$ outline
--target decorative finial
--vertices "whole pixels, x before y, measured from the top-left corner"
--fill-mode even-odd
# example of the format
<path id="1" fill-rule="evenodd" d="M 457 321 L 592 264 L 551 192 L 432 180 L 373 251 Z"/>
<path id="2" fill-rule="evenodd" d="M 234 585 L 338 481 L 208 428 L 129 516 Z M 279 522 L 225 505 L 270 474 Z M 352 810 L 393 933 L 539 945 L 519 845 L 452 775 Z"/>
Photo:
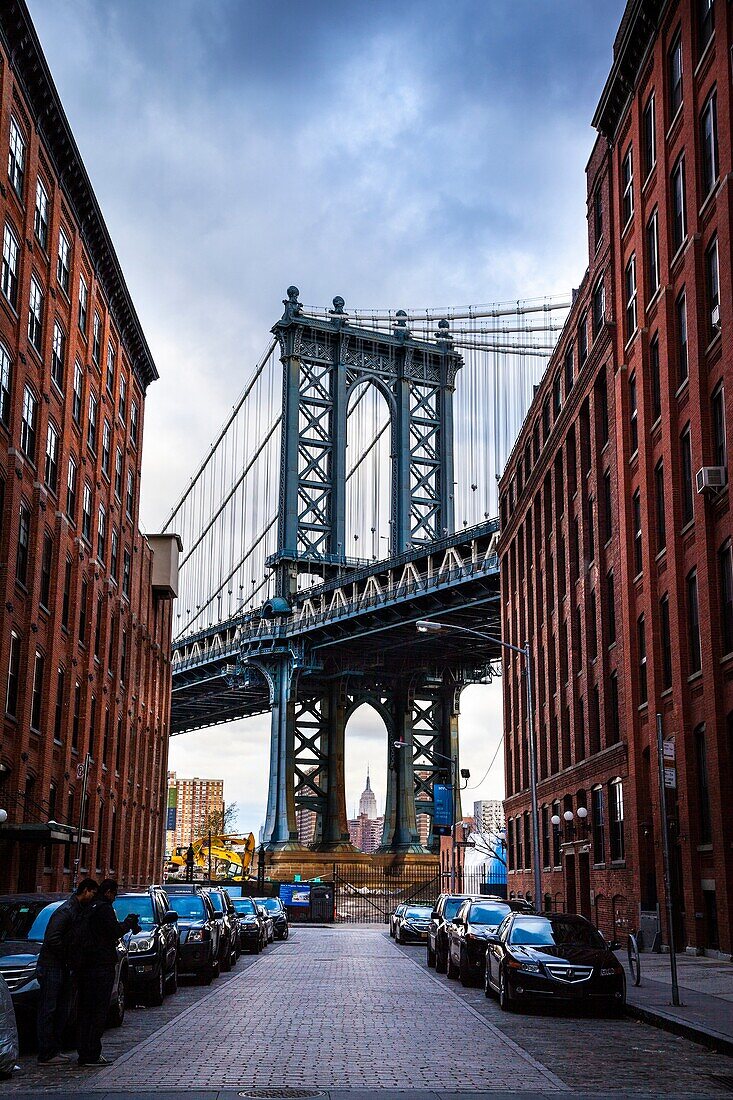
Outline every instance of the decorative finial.
<path id="1" fill-rule="evenodd" d="M 437 342 L 449 346 L 453 344 L 453 338 L 450 329 L 449 321 L 444 318 L 438 321 L 438 331 L 434 334 Z"/>
<path id="2" fill-rule="evenodd" d="M 335 296 L 332 301 L 333 303 L 333 309 L 329 311 L 331 315 L 344 316 L 344 309 L 345 301 L 343 297 L 339 296 Z"/>
<path id="3" fill-rule="evenodd" d="M 396 312 L 396 318 L 394 326 L 394 334 L 400 341 L 407 339 L 410 335 L 410 330 L 407 323 L 407 312 L 401 309 Z"/>
<path id="4" fill-rule="evenodd" d="M 299 291 L 298 287 L 292 285 L 287 288 L 287 299 L 282 300 L 285 308 L 283 320 L 288 320 L 298 315 L 302 312 L 302 306 L 299 300 Z"/>

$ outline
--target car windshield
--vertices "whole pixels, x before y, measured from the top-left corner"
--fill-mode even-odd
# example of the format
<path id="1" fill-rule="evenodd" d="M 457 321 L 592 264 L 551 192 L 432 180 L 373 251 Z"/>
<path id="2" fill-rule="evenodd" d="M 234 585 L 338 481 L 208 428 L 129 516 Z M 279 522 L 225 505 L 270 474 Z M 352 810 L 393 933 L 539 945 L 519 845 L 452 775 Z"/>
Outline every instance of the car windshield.
<path id="1" fill-rule="evenodd" d="M 257 903 L 263 906 L 271 913 L 278 913 L 281 909 L 281 905 L 279 899 L 273 898 L 265 898 L 259 899 L 258 897 Z"/>
<path id="2" fill-rule="evenodd" d="M 247 898 L 242 898 L 238 899 L 234 898 L 233 902 L 235 909 L 238 914 L 244 914 L 249 915 L 256 914 L 255 906 L 251 899 Z"/>
<path id="3" fill-rule="evenodd" d="M 218 916 L 224 914 L 224 907 L 221 895 L 217 892 L 210 892 L 209 897 L 212 903 L 214 909 Z"/>
<path id="4" fill-rule="evenodd" d="M 457 897 L 455 898 L 450 898 L 446 900 L 443 913 L 445 919 L 450 920 L 455 917 L 460 907 L 464 904 L 465 898 L 461 897 Z"/>
<path id="5" fill-rule="evenodd" d="M 152 928 L 155 923 L 151 896 L 143 895 L 120 895 L 115 899 L 113 906 L 118 920 L 123 921 L 129 914 L 134 913 L 138 914 L 141 928 Z"/>
<path id="6" fill-rule="evenodd" d="M 427 906 L 423 907 L 408 907 L 404 915 L 407 919 L 429 919 L 432 911 L 430 907 Z"/>
<path id="7" fill-rule="evenodd" d="M 39 899 L 35 901 L 8 901 L 0 902 L 0 942 L 11 940 L 42 942 L 50 916 L 63 902 L 59 901 L 49 904 Z"/>
<path id="8" fill-rule="evenodd" d="M 471 906 L 468 916 L 468 921 L 473 924 L 478 924 L 492 926 L 498 926 L 510 910 L 509 905 L 497 904 L 477 904 Z"/>
<path id="9" fill-rule="evenodd" d="M 598 948 L 606 947 L 603 939 L 592 925 L 583 921 L 568 920 L 560 918 L 545 918 L 539 917 L 523 918 L 513 921 L 509 942 L 514 945 L 558 946 L 558 947 L 574 945 Z"/>
<path id="10" fill-rule="evenodd" d="M 171 895 L 169 899 L 171 907 L 179 916 L 185 919 L 201 920 L 205 919 L 206 915 L 203 901 L 201 897 L 197 895 Z"/>

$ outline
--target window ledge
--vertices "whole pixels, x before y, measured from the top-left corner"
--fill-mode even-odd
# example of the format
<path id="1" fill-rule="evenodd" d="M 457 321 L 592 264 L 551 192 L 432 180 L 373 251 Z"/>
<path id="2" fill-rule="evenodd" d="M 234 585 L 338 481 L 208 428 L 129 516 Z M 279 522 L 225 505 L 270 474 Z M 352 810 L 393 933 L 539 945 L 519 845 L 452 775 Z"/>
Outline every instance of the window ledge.
<path id="1" fill-rule="evenodd" d="M 623 859 L 611 860 L 611 869 L 616 870 L 622 869 L 626 867 L 626 861 L 624 857 Z"/>
<path id="2" fill-rule="evenodd" d="M 648 711 L 648 700 L 639 705 L 637 709 L 638 712 L 644 712 Z"/>
<path id="3" fill-rule="evenodd" d="M 665 559 L 667 554 L 667 549 L 666 545 L 661 548 L 658 552 L 655 557 L 655 562 L 659 563 L 661 561 Z"/>
<path id="4" fill-rule="evenodd" d="M 713 846 L 712 842 L 706 842 L 696 846 L 696 850 L 699 852 L 713 852 Z"/>
<path id="5" fill-rule="evenodd" d="M 704 354 L 707 358 L 712 352 L 722 340 L 722 330 L 719 324 L 716 334 L 711 339 L 705 349 Z"/>
<path id="6" fill-rule="evenodd" d="M 662 691 L 660 697 L 663 698 L 667 698 L 671 697 L 673 689 L 672 687 L 668 687 Z"/>
<path id="7" fill-rule="evenodd" d="M 694 516 L 689 520 L 688 520 L 680 530 L 680 536 L 684 536 L 692 530 L 694 529 L 694 525 L 695 521 Z"/>
<path id="8" fill-rule="evenodd" d="M 714 48 L 715 38 L 715 28 L 713 28 L 709 39 L 693 71 L 693 77 L 697 80 L 702 70 L 706 65 Z"/>
<path id="9" fill-rule="evenodd" d="M 720 188 L 720 175 L 718 175 L 713 182 L 711 187 L 704 199 L 699 209 L 698 214 L 699 219 L 704 219 L 711 210 Z"/>
<path id="10" fill-rule="evenodd" d="M 693 683 L 697 681 L 702 679 L 703 674 L 702 670 L 698 670 L 687 677 L 687 683 Z"/>
<path id="11" fill-rule="evenodd" d="M 664 284 L 660 282 L 654 293 L 647 304 L 645 310 L 647 317 L 650 310 L 656 310 L 659 301 L 662 296 L 664 289 Z"/>
<path id="12" fill-rule="evenodd" d="M 653 182 L 656 177 L 657 160 L 655 156 L 654 162 L 651 166 L 642 184 L 642 195 L 651 188 Z"/>
<path id="13" fill-rule="evenodd" d="M 684 107 L 684 100 L 682 100 L 668 128 L 665 138 L 666 142 L 669 143 L 674 130 L 675 130 L 681 118 Z"/>
<path id="14" fill-rule="evenodd" d="M 730 650 L 720 658 L 720 664 L 725 664 L 733 660 L 733 650 Z"/>
<path id="15" fill-rule="evenodd" d="M 629 359 L 626 353 L 630 350 L 631 346 L 634 342 L 639 331 L 638 322 L 636 327 L 627 340 L 624 346 L 624 355 L 625 359 Z"/>

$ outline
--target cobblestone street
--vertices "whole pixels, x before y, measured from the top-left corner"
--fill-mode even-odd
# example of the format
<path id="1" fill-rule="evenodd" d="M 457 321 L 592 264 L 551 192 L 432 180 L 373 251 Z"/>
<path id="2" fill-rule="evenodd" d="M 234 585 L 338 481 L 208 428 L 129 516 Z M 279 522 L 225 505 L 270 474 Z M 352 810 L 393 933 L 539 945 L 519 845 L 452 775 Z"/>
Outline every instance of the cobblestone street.
<path id="1" fill-rule="evenodd" d="M 506 1015 L 478 989 L 468 990 L 425 969 L 423 946 L 397 948 L 381 928 L 339 927 L 331 929 L 302 929 L 258 958 L 240 960 L 236 973 L 207 991 L 189 987 L 167 1001 L 163 1010 L 131 1010 L 120 1032 L 106 1032 L 105 1051 L 117 1061 L 102 1071 L 38 1071 L 33 1060 L 25 1059 L 22 1073 L 0 1090 L 15 1097 L 52 1093 L 77 1097 L 182 1096 L 203 1100 L 261 1090 L 260 1095 L 288 1095 L 288 1090 L 337 1093 L 348 1089 L 354 1100 L 379 1089 L 384 1097 L 398 1091 L 408 1100 L 424 1100 L 481 1092 L 539 1096 L 568 1092 L 578 1095 L 715 1096 L 731 1093 L 733 1061 L 642 1023 L 554 1013 Z"/>

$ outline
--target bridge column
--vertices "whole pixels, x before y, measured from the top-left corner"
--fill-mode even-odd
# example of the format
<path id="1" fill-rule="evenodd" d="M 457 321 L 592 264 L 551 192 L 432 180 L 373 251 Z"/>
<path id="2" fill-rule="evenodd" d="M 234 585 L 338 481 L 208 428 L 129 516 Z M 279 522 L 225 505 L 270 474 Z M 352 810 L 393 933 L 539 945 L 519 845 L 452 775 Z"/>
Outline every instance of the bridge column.
<path id="1" fill-rule="evenodd" d="M 388 727 L 389 743 L 385 821 L 380 852 L 421 853 L 426 850 L 420 845 L 416 822 L 414 787 L 412 705 L 409 690 L 398 686 L 391 692 L 390 709 L 392 713 L 392 721 Z M 397 748 L 394 742 L 401 742 L 405 747 Z"/>
<path id="2" fill-rule="evenodd" d="M 266 677 L 270 690 L 271 719 L 270 763 L 267 811 L 263 839 L 268 850 L 302 849 L 297 837 L 294 790 L 294 750 L 296 678 L 290 654 L 284 654 L 252 662 Z"/>
<path id="3" fill-rule="evenodd" d="M 345 681 L 333 681 L 321 700 L 321 751 L 324 773 L 322 780 L 325 789 L 319 812 L 319 818 L 314 846 L 317 851 L 356 851 L 350 841 L 346 806 L 344 752 L 346 699 Z"/>

